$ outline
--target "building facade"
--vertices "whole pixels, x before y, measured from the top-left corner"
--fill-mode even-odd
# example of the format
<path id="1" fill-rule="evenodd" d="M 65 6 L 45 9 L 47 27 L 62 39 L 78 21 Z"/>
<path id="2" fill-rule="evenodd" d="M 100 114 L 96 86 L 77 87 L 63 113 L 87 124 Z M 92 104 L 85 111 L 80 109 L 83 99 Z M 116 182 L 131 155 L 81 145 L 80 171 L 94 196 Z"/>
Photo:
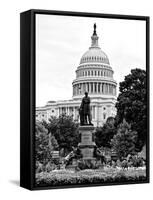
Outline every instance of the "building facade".
<path id="1" fill-rule="evenodd" d="M 44 107 L 36 107 L 36 119 L 41 121 L 44 120 L 48 121 L 51 116 L 55 116 L 57 117 L 62 114 L 71 115 L 75 121 L 79 122 L 79 114 L 78 110 L 85 92 L 88 92 L 91 100 L 91 107 L 92 123 L 96 126 L 102 126 L 106 121 L 108 117 L 115 117 L 116 113 L 115 102 L 116 104 L 116 90 L 117 84 L 113 77 L 114 72 L 111 66 L 107 55 L 103 52 L 99 46 L 98 41 L 98 37 L 96 31 L 96 24 L 94 24 L 94 29 L 93 34 L 91 38 L 91 45 L 88 51 L 84 53 L 80 61 L 80 63 L 76 70 L 76 79 L 72 83 L 73 95 L 71 100 L 61 101 L 48 101 Z"/>

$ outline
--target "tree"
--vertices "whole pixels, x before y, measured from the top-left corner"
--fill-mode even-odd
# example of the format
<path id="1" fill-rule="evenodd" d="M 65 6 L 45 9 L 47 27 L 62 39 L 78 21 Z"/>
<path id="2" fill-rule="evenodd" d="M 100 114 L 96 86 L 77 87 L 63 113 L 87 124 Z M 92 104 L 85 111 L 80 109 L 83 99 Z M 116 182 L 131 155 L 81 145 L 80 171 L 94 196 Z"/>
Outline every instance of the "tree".
<path id="1" fill-rule="evenodd" d="M 146 73 L 144 70 L 140 69 L 133 69 L 129 75 L 125 76 L 125 77 L 124 81 L 120 83 L 119 89 L 120 93 L 117 99 L 116 108 L 117 108 L 117 112 L 116 121 L 118 126 L 123 120 L 124 119 L 129 123 L 131 124 L 131 129 L 137 131 L 138 135 L 138 138 L 136 146 L 139 152 L 144 145 L 146 141 L 147 129 L 147 105 L 146 84 Z"/>
<path id="2" fill-rule="evenodd" d="M 111 140 L 116 133 L 116 127 L 114 125 L 114 118 L 110 117 L 109 117 L 103 127 L 99 127 L 96 129 L 95 136 L 95 141 L 98 147 L 106 147 L 110 148 L 111 146 L 110 144 Z"/>
<path id="3" fill-rule="evenodd" d="M 79 141 L 79 133 L 77 129 L 78 129 L 78 124 L 76 124 L 71 116 L 68 116 L 64 114 L 63 114 L 58 117 L 52 117 L 50 118 L 48 123 L 44 122 L 45 127 L 49 130 L 47 131 L 52 134 L 56 139 L 59 145 L 60 150 L 61 149 L 63 148 L 67 151 L 71 151 L 72 150 L 72 146 L 77 146 Z"/>
<path id="4" fill-rule="evenodd" d="M 128 154 L 135 154 L 135 145 L 137 141 L 137 132 L 131 130 L 131 125 L 129 124 L 124 120 L 123 119 L 123 123 L 120 124 L 116 135 L 115 134 L 112 140 L 111 139 L 111 144 L 112 148 L 117 154 L 119 158 L 123 158 L 127 157 Z"/>
<path id="5" fill-rule="evenodd" d="M 49 147 L 51 151 L 58 150 L 59 145 L 58 145 L 57 141 L 54 136 L 50 133 L 49 134 Z"/>
<path id="6" fill-rule="evenodd" d="M 45 163 L 49 161 L 47 160 L 51 160 L 51 154 L 52 150 L 57 150 L 58 148 L 58 144 L 55 138 L 53 138 L 55 137 L 50 135 L 49 136 L 48 131 L 41 122 L 36 122 L 35 129 L 35 153 L 36 161 L 38 161 L 42 163 Z"/>

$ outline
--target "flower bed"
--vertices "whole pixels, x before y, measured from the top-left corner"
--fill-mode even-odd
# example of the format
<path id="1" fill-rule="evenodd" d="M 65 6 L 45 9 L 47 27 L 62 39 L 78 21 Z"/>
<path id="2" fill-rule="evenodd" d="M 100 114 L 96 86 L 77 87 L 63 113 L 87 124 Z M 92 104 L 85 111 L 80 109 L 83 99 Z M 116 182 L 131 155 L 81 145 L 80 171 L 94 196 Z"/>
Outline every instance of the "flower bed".
<path id="1" fill-rule="evenodd" d="M 146 180 L 146 170 L 144 169 L 130 170 L 120 170 L 109 168 L 108 169 L 94 170 L 82 170 L 77 172 L 66 170 L 59 170 L 53 171 L 49 173 L 47 172 L 43 172 L 36 174 L 36 185 L 39 186 L 57 186 L 70 185 L 86 184 L 111 183 L 131 182 L 144 181 Z"/>

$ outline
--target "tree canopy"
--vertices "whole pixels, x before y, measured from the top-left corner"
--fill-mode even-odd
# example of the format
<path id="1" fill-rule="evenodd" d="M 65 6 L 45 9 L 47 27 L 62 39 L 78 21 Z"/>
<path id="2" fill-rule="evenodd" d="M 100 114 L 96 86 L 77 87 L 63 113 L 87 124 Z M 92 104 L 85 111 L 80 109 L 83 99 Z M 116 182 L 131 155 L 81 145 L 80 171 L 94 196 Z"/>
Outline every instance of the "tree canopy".
<path id="1" fill-rule="evenodd" d="M 55 137 L 50 134 L 48 134 L 48 131 L 41 122 L 36 122 L 35 129 L 35 153 L 36 161 L 38 161 L 42 163 L 49 161 L 47 160 L 50 159 L 51 159 L 51 153 L 53 150 L 57 150 L 58 148 L 58 144 L 55 138 Z"/>
<path id="2" fill-rule="evenodd" d="M 98 147 L 106 147 L 110 148 L 111 146 L 110 144 L 111 140 L 116 133 L 116 127 L 114 125 L 114 118 L 110 117 L 111 118 L 108 118 L 106 122 L 103 126 L 104 127 L 97 127 L 95 134 L 95 141 Z"/>
<path id="3" fill-rule="evenodd" d="M 131 129 L 137 131 L 138 135 L 137 145 L 136 145 L 139 152 L 144 145 L 146 141 L 147 129 L 147 104 L 146 83 L 146 73 L 144 70 L 140 69 L 133 69 L 129 75 L 125 76 L 125 77 L 124 81 L 120 83 L 119 88 L 120 93 L 119 94 L 116 105 L 117 111 L 116 121 L 118 125 L 125 119 L 127 122 L 131 124 Z"/>
<path id="4" fill-rule="evenodd" d="M 116 133 L 111 141 L 111 144 L 112 148 L 117 154 L 119 158 L 123 158 L 127 157 L 128 154 L 134 154 L 135 152 L 135 146 L 137 139 L 137 133 L 136 131 L 132 131 L 131 128 L 130 124 L 129 124 L 124 120 L 123 119 L 123 123 L 120 124 L 117 131 L 117 135 Z"/>
<path id="5" fill-rule="evenodd" d="M 73 118 L 64 114 L 63 114 L 58 117 L 52 117 L 50 118 L 48 123 L 44 122 L 45 127 L 49 130 L 47 131 L 52 134 L 56 139 L 59 145 L 60 150 L 61 149 L 64 148 L 65 150 L 70 151 L 72 148 L 72 146 L 77 146 L 77 145 L 79 141 L 79 134 L 77 130 L 78 126 L 73 120 Z"/>

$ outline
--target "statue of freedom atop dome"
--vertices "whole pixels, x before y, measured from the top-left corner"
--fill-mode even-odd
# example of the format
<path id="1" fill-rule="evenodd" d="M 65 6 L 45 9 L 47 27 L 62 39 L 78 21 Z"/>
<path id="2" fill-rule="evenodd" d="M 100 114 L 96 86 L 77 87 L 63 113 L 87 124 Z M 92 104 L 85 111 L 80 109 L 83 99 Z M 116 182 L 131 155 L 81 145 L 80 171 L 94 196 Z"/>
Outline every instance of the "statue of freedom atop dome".
<path id="1" fill-rule="evenodd" d="M 93 125 L 91 122 L 91 118 L 90 103 L 90 97 L 88 96 L 88 92 L 85 92 L 85 96 L 83 97 L 79 111 L 80 117 L 80 125 Z"/>

